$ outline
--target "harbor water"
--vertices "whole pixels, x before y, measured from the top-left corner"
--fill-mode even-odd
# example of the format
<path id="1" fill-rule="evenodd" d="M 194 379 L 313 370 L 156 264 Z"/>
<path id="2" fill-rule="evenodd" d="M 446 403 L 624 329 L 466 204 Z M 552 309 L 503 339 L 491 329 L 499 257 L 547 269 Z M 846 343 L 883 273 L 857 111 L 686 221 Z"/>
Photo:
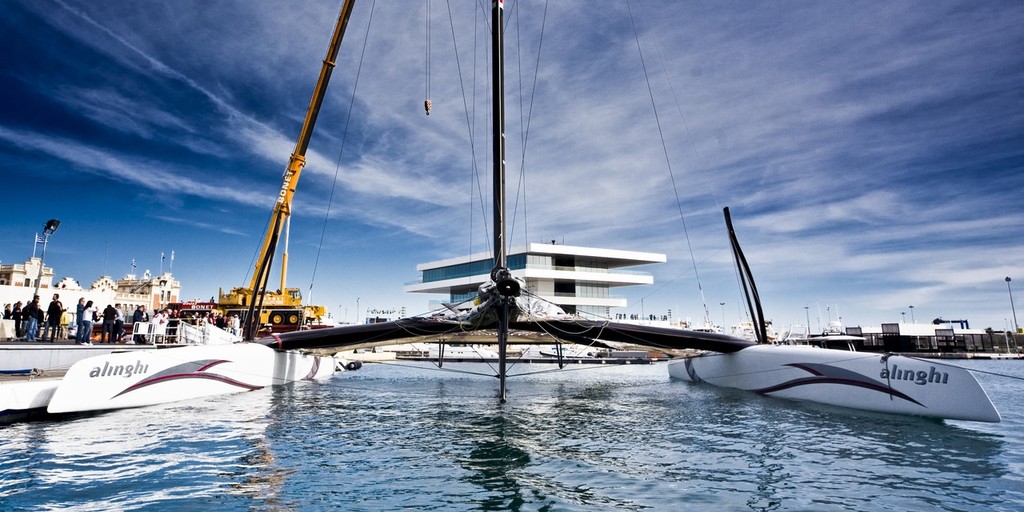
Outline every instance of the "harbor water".
<path id="1" fill-rule="evenodd" d="M 370 364 L 322 382 L 309 382 L 194 402 L 0 426 L 0 510 L 553 510 L 893 510 L 1024 510 L 1024 365 L 1017 361 L 966 361 L 956 363 L 985 372 L 977 375 L 1003 416 L 1003 423 L 989 424 L 890 416 L 782 400 L 670 380 L 664 364 L 618 366 L 573 365 L 562 371 L 546 372 L 554 366 L 516 365 L 510 372 L 524 374 L 510 379 L 508 402 L 498 403 L 494 377 L 430 370 L 431 364 Z M 486 364 L 446 364 L 444 369 L 487 373 Z"/>

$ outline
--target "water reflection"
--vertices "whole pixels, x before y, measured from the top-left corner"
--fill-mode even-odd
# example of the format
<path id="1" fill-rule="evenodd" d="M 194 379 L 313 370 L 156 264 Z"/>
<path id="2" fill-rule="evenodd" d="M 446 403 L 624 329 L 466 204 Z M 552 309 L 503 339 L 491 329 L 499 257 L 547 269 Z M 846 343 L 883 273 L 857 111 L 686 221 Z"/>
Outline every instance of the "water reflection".
<path id="1" fill-rule="evenodd" d="M 510 381 L 510 401 L 497 404 L 494 379 L 371 365 L 328 381 L 303 383 L 197 403 L 121 411 L 68 421 L 12 425 L 0 429 L 0 496 L 4 510 L 29 509 L 105 510 L 143 507 L 281 510 L 320 509 L 516 510 L 673 509 L 773 510 L 872 509 L 883 503 L 891 509 L 1020 509 L 1022 498 L 1020 411 L 1003 411 L 1007 424 L 984 426 L 864 413 L 761 397 L 742 392 L 669 381 L 662 367 L 615 368 L 609 371 L 532 375 Z M 1020 387 L 992 387 L 995 393 L 1019 393 Z"/>

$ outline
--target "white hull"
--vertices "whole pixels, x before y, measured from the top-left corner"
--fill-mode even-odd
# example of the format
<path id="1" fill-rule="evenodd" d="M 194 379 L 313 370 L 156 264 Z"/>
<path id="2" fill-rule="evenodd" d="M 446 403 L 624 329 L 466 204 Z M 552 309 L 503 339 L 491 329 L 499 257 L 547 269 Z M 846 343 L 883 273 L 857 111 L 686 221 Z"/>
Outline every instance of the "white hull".
<path id="1" fill-rule="evenodd" d="M 333 357 L 314 356 L 292 351 L 276 351 L 260 344 L 240 343 L 228 345 L 202 345 L 106 354 L 84 359 L 74 364 L 63 377 L 4 383 L 0 387 L 0 416 L 45 409 L 47 413 L 65 413 L 130 408 L 253 390 L 272 385 L 326 377 L 335 373 L 337 364 Z"/>
<path id="2" fill-rule="evenodd" d="M 21 343 L 0 345 L 0 370 L 60 369 L 69 367 L 80 360 L 117 351 L 141 351 L 155 348 L 151 345 L 97 344 L 88 346 L 71 343 L 36 343 Z"/>
<path id="3" fill-rule="evenodd" d="M 984 390 L 968 370 L 939 362 L 893 355 L 886 358 L 879 354 L 821 349 L 817 347 L 757 345 L 729 354 L 712 353 L 670 362 L 669 373 L 672 378 L 755 392 L 762 395 L 808 401 L 862 410 L 940 418 L 992 422 L 1000 422 L 1000 417 Z"/>
<path id="4" fill-rule="evenodd" d="M 7 421 L 11 418 L 19 419 L 23 416 L 33 413 L 44 411 L 60 383 L 60 378 L 42 378 L 28 381 L 6 382 L 0 385 L 0 421 Z"/>

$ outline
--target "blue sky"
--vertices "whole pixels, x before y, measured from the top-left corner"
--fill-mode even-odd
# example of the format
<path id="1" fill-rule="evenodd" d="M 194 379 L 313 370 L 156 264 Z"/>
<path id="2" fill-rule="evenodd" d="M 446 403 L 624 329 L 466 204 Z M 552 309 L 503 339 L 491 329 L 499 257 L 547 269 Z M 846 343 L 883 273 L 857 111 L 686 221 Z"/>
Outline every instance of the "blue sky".
<path id="1" fill-rule="evenodd" d="M 506 67 L 510 237 L 514 245 L 541 241 L 666 253 L 669 263 L 649 267 L 656 285 L 617 290 L 631 302 L 630 312 L 665 313 L 700 321 L 707 307 L 715 323 L 740 321 L 739 294 L 720 210 L 729 205 L 769 318 L 777 325 L 841 318 L 849 325 L 943 318 L 970 319 L 972 327 L 1006 328 L 1012 321 L 1005 276 L 1015 279 L 1024 322 L 1024 3 L 1016 2 L 629 2 L 550 2 L 507 3 Z M 6 194 L 0 233 L 0 261 L 19 262 L 31 255 L 33 236 L 50 217 L 63 221 L 47 250 L 47 264 L 86 283 L 105 273 L 118 278 L 131 270 L 131 260 L 155 272 L 171 264 L 187 298 L 210 298 L 217 290 L 246 284 L 341 2 L 33 0 L 0 4 L 3 93 L 0 97 L 0 157 Z M 415 264 L 488 250 L 490 155 L 486 4 L 431 2 L 429 83 L 424 2 L 361 2 L 356 6 L 296 194 L 290 241 L 289 283 L 342 319 L 354 320 L 356 307 L 424 312 L 431 296 L 402 293 L 402 286 L 418 277 Z M 434 111 L 424 116 L 422 104 L 428 88 Z"/>

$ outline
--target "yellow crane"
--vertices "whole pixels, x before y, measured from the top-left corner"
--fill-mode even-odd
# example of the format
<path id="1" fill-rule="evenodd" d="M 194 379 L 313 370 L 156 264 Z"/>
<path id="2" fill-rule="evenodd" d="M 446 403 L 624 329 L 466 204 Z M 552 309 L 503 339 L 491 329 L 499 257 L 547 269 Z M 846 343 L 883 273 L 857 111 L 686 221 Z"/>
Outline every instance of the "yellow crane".
<path id="1" fill-rule="evenodd" d="M 276 199 L 267 231 L 264 237 L 249 287 L 237 287 L 227 293 L 219 292 L 218 305 L 225 310 L 245 310 L 243 317 L 245 339 L 252 339 L 260 325 L 270 324 L 272 329 L 276 327 L 298 328 L 307 321 L 317 321 L 327 313 L 323 306 L 303 305 L 300 289 L 286 287 L 287 263 L 287 236 L 281 259 L 280 289 L 268 292 L 267 285 L 271 267 L 281 234 L 289 222 L 293 197 L 305 162 L 305 156 L 315 123 L 318 116 L 355 0 L 345 0 L 343 4 L 295 147 L 283 176 L 283 182 Z"/>

